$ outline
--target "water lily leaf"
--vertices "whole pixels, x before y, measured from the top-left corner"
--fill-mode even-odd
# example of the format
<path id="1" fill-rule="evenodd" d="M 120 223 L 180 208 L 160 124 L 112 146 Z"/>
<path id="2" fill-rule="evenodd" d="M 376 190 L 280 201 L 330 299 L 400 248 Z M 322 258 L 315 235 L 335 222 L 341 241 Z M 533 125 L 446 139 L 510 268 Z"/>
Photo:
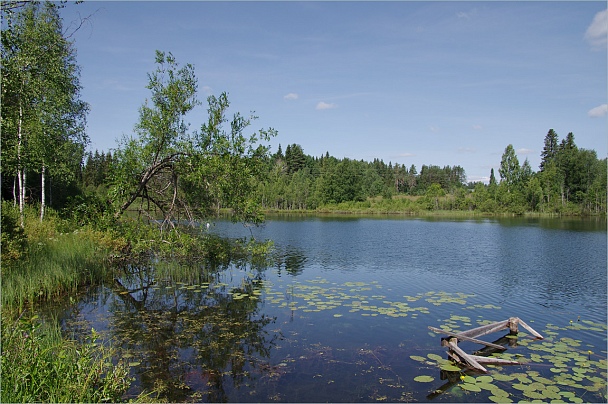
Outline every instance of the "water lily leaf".
<path id="1" fill-rule="evenodd" d="M 428 358 L 432 360 L 439 361 L 441 361 L 445 359 L 439 355 L 431 353 L 427 355 Z"/>
<path id="2" fill-rule="evenodd" d="M 447 371 L 460 371 L 461 369 L 461 368 L 448 362 L 444 363 L 440 366 L 441 371 L 442 370 Z"/>
<path id="3" fill-rule="evenodd" d="M 500 381 L 511 381 L 515 379 L 515 377 L 511 375 L 502 374 L 498 373 L 500 374 L 494 374 L 493 377 L 495 380 Z"/>
<path id="4" fill-rule="evenodd" d="M 460 386 L 462 389 L 473 392 L 480 392 L 481 390 L 481 388 L 475 384 L 469 383 L 464 383 L 460 384 Z"/>
<path id="5" fill-rule="evenodd" d="M 423 362 L 427 361 L 426 360 L 426 358 L 421 356 L 413 355 L 411 355 L 410 358 L 416 361 Z"/>
<path id="6" fill-rule="evenodd" d="M 489 396 L 488 399 L 493 402 L 496 403 L 512 403 L 513 401 L 507 396 Z"/>
<path id="7" fill-rule="evenodd" d="M 544 398 L 543 394 L 540 393 L 535 391 L 529 390 L 523 392 L 523 395 L 530 398 L 535 399 L 542 399 Z"/>
<path id="8" fill-rule="evenodd" d="M 485 383 L 489 383 L 493 382 L 494 378 L 491 376 L 487 375 L 483 375 L 476 378 L 477 383 L 478 382 Z"/>
<path id="9" fill-rule="evenodd" d="M 414 378 L 414 381 L 423 383 L 432 382 L 434 379 L 434 377 L 425 375 L 421 375 Z"/>

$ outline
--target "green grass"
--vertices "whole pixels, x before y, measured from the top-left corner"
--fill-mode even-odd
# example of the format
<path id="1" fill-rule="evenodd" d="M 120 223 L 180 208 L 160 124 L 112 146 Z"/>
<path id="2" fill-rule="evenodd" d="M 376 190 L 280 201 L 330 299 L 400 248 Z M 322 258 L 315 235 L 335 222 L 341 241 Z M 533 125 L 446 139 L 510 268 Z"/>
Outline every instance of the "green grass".
<path id="1" fill-rule="evenodd" d="M 81 285 L 94 283 L 102 279 L 109 271 L 109 250 L 98 241 L 94 232 L 88 231 L 75 231 L 70 233 L 42 234 L 28 237 L 23 258 L 3 265 L 2 272 L 2 304 L 13 307 L 22 307 L 26 304 L 41 300 L 45 300 L 66 292 L 74 292 Z"/>
<path id="2" fill-rule="evenodd" d="M 127 366 L 120 362 L 116 365 L 112 364 L 112 350 L 97 343 L 97 335 L 93 329 L 91 335 L 84 343 L 67 340 L 62 337 L 59 327 L 55 324 L 41 323 L 37 317 L 8 319 L 3 315 L 2 328 L 2 354 L 1 359 L 2 381 L 0 393 L 0 402 L 117 402 L 130 386 L 131 380 Z"/>

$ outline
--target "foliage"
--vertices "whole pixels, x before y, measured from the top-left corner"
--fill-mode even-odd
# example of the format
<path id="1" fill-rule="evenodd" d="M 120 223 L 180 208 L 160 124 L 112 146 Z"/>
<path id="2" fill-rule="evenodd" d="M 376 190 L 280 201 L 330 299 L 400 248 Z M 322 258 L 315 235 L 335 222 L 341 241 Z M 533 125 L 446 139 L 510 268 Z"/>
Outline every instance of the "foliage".
<path id="1" fill-rule="evenodd" d="M 75 60 L 75 50 L 72 45 L 64 36 L 58 10 L 59 6 L 52 2 L 31 2 L 15 13 L 11 12 L 6 14 L 7 19 L 2 31 L 2 118 L 3 180 L 13 182 L 15 202 L 19 202 L 21 214 L 25 203 L 28 174 L 34 173 L 39 183 L 35 197 L 39 200 L 42 219 L 47 201 L 47 177 L 63 187 L 75 181 L 83 152 L 88 140 L 84 128 L 88 105 L 80 99 L 79 68 Z"/>
<path id="2" fill-rule="evenodd" d="M 530 212 L 570 215 L 606 214 L 606 160 L 598 160 L 596 151 L 577 148 L 572 132 L 559 145 L 556 132 L 551 130 L 547 136 L 545 149 L 541 155 L 543 159 L 542 170 L 535 174 L 526 158 L 521 166 L 512 145 L 508 145 L 502 157 L 499 172 L 501 179 L 499 183 L 491 169 L 489 184 L 471 183 L 465 188 L 466 174 L 460 166 L 445 166 L 423 165 L 419 173 L 414 165 L 386 164 L 381 160 L 370 162 L 334 158 L 327 153 L 319 158 L 305 155 L 303 166 L 290 164 L 298 169 L 289 169 L 288 159 L 282 155 L 281 148 L 267 162 L 267 177 L 257 184 L 257 198 L 262 207 L 273 210 L 305 210 L 380 213 L 412 213 L 426 210 L 439 211 L 474 211 L 486 214 L 524 214 Z M 404 196 L 422 196 L 417 200 L 410 199 L 406 205 L 401 198 L 396 204 L 390 204 L 387 200 Z M 295 144 L 287 146 L 291 155 L 300 151 L 302 146 Z"/>
<path id="3" fill-rule="evenodd" d="M 2 380 L 2 389 L 0 393 L 0 401 L 5 402 L 117 402 L 131 384 L 128 367 L 121 361 L 116 365 L 112 363 L 113 351 L 96 342 L 99 335 L 91 329 L 91 335 L 82 343 L 62 339 L 59 327 L 51 324 L 42 324 L 37 317 L 10 319 L 5 315 L 2 322 L 2 353 L 1 358 Z"/>
<path id="4" fill-rule="evenodd" d="M 25 234 L 23 230 L 19 225 L 19 210 L 7 201 L 2 201 L 1 214 L 1 230 L 0 234 L 1 240 L 1 258 L 4 265 L 8 265 L 9 262 L 20 258 L 23 252 L 23 249 L 25 245 Z"/>
<path id="5" fill-rule="evenodd" d="M 226 93 L 208 98 L 208 122 L 203 124 L 199 133 L 190 133 L 184 116 L 199 104 L 196 97 L 197 81 L 192 64 L 180 67 L 172 55 L 157 51 L 156 58 L 157 70 L 149 76 L 149 88 L 152 92 L 152 103 L 141 108 L 139 122 L 136 127 L 136 137 L 125 138 L 113 157 L 110 197 L 116 205 L 116 218 L 120 217 L 135 201 L 140 200 L 138 211 L 153 220 L 160 214 L 163 227 L 174 227 L 181 218 L 192 222 L 196 219 L 203 219 L 223 207 L 234 209 L 235 219 L 256 223 L 261 221 L 260 213 L 256 203 L 251 197 L 254 187 L 253 181 L 261 172 L 261 159 L 267 157 L 268 148 L 260 143 L 275 135 L 275 130 L 262 130 L 248 137 L 243 134 L 255 117 L 245 118 L 237 112 L 229 122 L 225 115 L 230 105 Z"/>

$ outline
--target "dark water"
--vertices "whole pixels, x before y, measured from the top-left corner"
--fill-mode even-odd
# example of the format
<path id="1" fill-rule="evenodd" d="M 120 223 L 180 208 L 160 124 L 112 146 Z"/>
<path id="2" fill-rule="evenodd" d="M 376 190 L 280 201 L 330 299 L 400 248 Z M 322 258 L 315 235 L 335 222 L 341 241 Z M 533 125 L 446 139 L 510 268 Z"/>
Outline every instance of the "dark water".
<path id="1" fill-rule="evenodd" d="M 160 275 L 157 269 L 142 271 L 136 268 L 117 283 L 90 289 L 78 302 L 66 306 L 61 315 L 67 331 L 76 333 L 93 327 L 120 350 L 119 359 L 130 365 L 136 382 L 128 395 L 155 388 L 164 391 L 169 401 L 258 402 L 364 402 L 381 401 L 432 402 L 504 402 L 539 399 L 572 402 L 606 402 L 607 237 L 605 221 L 519 219 L 437 220 L 348 217 L 335 218 L 286 216 L 270 218 L 262 228 L 250 228 L 219 221 L 209 232 L 231 238 L 254 236 L 257 240 L 272 239 L 275 244 L 274 263 L 269 267 L 253 267 L 235 262 L 217 268 L 195 261 L 170 277 Z M 441 335 L 430 332 L 428 326 L 452 330 L 463 330 L 518 316 L 546 338 L 535 341 L 526 330 L 499 342 L 509 347 L 497 357 L 519 361 L 519 365 L 488 367 L 488 375 L 446 367 L 446 349 L 440 346 Z M 470 354 L 482 347 L 468 341 L 458 344 Z M 507 329 L 481 338 L 491 342 L 509 334 Z"/>

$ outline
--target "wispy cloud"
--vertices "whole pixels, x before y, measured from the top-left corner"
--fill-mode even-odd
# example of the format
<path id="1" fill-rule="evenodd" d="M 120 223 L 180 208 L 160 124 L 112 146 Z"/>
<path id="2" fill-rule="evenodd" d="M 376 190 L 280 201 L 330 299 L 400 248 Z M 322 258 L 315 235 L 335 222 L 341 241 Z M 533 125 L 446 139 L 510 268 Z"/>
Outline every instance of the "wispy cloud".
<path id="1" fill-rule="evenodd" d="M 334 103 L 328 103 L 321 101 L 316 106 L 316 110 L 324 110 L 337 108 L 337 105 Z"/>
<path id="2" fill-rule="evenodd" d="M 286 100 L 297 100 L 299 97 L 300 96 L 296 93 L 288 93 L 283 97 L 285 101 Z"/>
<path id="3" fill-rule="evenodd" d="M 534 153 L 534 150 L 529 149 L 525 148 L 520 148 L 516 150 L 516 153 L 520 155 L 528 155 Z"/>
<path id="4" fill-rule="evenodd" d="M 481 130 L 483 129 L 482 125 L 476 124 L 471 127 L 475 130 Z"/>
<path id="5" fill-rule="evenodd" d="M 439 131 L 439 127 L 435 126 L 436 125 L 431 125 L 430 127 L 429 125 L 429 130 L 432 132 L 437 132 Z"/>
<path id="6" fill-rule="evenodd" d="M 476 149 L 475 148 L 467 147 L 459 147 L 457 151 L 462 154 L 463 153 L 476 153 Z"/>
<path id="7" fill-rule="evenodd" d="M 587 29 L 585 35 L 585 39 L 587 39 L 591 45 L 598 48 L 603 47 L 607 44 L 608 32 L 608 10 L 604 10 L 596 14 L 591 24 Z"/>
<path id="8" fill-rule="evenodd" d="M 477 10 L 478 9 L 474 8 L 470 10 L 465 12 L 466 11 L 461 11 L 456 14 L 456 16 L 460 19 L 465 19 L 469 20 L 477 14 Z"/>
<path id="9" fill-rule="evenodd" d="M 602 104 L 588 111 L 588 116 L 594 118 L 602 117 L 607 115 L 608 113 L 608 104 Z"/>

